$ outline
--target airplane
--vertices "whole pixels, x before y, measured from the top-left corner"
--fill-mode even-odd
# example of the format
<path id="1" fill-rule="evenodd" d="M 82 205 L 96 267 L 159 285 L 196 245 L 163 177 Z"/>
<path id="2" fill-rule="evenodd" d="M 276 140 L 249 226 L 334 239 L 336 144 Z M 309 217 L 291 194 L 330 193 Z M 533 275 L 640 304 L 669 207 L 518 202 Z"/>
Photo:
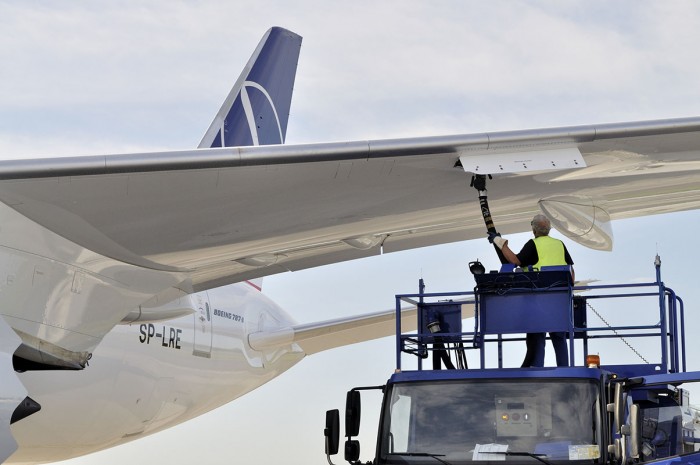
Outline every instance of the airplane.
<path id="1" fill-rule="evenodd" d="M 313 353 L 394 333 L 394 309 L 301 325 L 262 293 L 263 276 L 430 245 L 486 237 L 482 211 L 470 181 L 473 175 L 486 175 L 491 212 L 499 217 L 498 230 L 505 234 L 525 231 L 533 214 L 543 211 L 561 233 L 590 248 L 609 251 L 613 244 L 611 220 L 699 208 L 700 204 L 700 118 L 691 118 L 446 136 L 291 145 L 284 145 L 301 39 L 296 33 L 275 27 L 267 31 L 196 149 L 179 151 L 0 161 L 0 323 L 3 384 L 0 390 L 0 461 L 11 463 L 58 461 L 112 447 L 172 427 L 233 400 L 271 380 Z"/>

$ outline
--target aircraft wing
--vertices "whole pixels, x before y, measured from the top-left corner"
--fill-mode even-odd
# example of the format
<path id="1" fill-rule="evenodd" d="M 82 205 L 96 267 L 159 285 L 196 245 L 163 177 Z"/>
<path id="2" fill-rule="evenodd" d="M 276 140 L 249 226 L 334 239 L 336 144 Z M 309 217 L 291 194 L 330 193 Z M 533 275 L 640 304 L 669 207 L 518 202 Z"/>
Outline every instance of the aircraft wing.
<path id="1" fill-rule="evenodd" d="M 188 151 L 0 162 L 0 201 L 31 220 L 86 249 L 128 265 L 187 275 L 194 291 L 262 276 L 427 245 L 486 237 L 476 190 L 469 186 L 472 172 L 494 175 L 487 183 L 492 216 L 500 233 L 526 231 L 539 202 L 558 230 L 587 245 L 605 250 L 613 242 L 606 215 L 613 219 L 692 209 L 700 206 L 700 118 L 683 119 L 406 139 L 313 144 L 200 149 Z"/>

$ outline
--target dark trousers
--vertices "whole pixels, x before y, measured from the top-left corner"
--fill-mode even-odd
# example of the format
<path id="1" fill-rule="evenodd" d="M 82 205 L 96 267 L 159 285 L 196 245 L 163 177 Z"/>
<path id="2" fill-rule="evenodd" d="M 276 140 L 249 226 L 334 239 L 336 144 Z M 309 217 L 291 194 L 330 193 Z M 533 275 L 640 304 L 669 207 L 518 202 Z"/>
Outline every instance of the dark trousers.
<path id="1" fill-rule="evenodd" d="M 526 336 L 526 353 L 525 358 L 521 366 L 524 367 L 544 367 L 544 362 L 546 333 L 528 333 Z M 567 332 L 549 332 L 555 352 L 557 366 L 569 366 L 568 349 L 566 341 Z"/>
<path id="2" fill-rule="evenodd" d="M 526 336 L 526 355 L 521 367 L 544 367 L 545 343 L 545 333 L 528 333 Z"/>
<path id="3" fill-rule="evenodd" d="M 549 335 L 553 345 L 555 352 L 557 366 L 561 367 L 569 365 L 568 351 L 567 338 L 567 332 L 550 332 Z"/>

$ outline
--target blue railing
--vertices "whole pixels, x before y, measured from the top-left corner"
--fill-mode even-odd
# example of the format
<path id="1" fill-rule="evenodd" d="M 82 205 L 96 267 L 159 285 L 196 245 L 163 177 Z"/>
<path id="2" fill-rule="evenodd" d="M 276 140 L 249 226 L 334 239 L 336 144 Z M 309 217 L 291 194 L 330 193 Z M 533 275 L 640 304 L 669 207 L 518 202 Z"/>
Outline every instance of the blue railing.
<path id="1" fill-rule="evenodd" d="M 423 361 L 432 354 L 434 359 L 445 355 L 475 350 L 479 352 L 479 368 L 486 368 L 486 347 L 497 347 L 497 368 L 503 368 L 503 344 L 524 340 L 523 333 L 568 332 L 569 366 L 576 366 L 577 340 L 584 360 L 589 353 L 589 341 L 599 339 L 622 338 L 626 339 L 654 338 L 658 340 L 658 360 L 651 362 L 645 361 L 647 366 L 630 372 L 669 373 L 686 371 L 683 300 L 661 282 L 657 264 L 657 282 L 644 283 L 574 286 L 568 278 L 568 272 L 561 267 L 537 272 L 502 272 L 475 276 L 477 284 L 473 291 L 438 293 L 426 293 L 421 279 L 418 294 L 396 295 L 396 368 L 400 371 L 402 354 L 416 355 L 419 370 L 423 370 Z M 651 324 L 634 324 L 635 315 L 628 316 L 631 324 L 591 327 L 588 323 L 590 301 L 641 298 L 656 300 L 658 309 L 658 322 Z M 416 333 L 400 334 L 402 310 L 406 303 L 416 308 Z M 463 331 L 463 316 L 473 317 L 473 331 Z"/>

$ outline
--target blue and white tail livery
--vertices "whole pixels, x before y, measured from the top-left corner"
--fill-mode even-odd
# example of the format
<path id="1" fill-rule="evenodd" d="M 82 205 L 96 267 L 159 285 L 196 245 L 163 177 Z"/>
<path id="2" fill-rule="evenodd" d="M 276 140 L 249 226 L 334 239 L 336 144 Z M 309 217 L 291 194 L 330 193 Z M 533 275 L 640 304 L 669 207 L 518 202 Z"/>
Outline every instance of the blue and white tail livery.
<path id="1" fill-rule="evenodd" d="M 298 59 L 302 40 L 301 36 L 282 28 L 274 27 L 266 32 L 197 148 L 224 147 L 279 144 L 284 144 Z"/>

